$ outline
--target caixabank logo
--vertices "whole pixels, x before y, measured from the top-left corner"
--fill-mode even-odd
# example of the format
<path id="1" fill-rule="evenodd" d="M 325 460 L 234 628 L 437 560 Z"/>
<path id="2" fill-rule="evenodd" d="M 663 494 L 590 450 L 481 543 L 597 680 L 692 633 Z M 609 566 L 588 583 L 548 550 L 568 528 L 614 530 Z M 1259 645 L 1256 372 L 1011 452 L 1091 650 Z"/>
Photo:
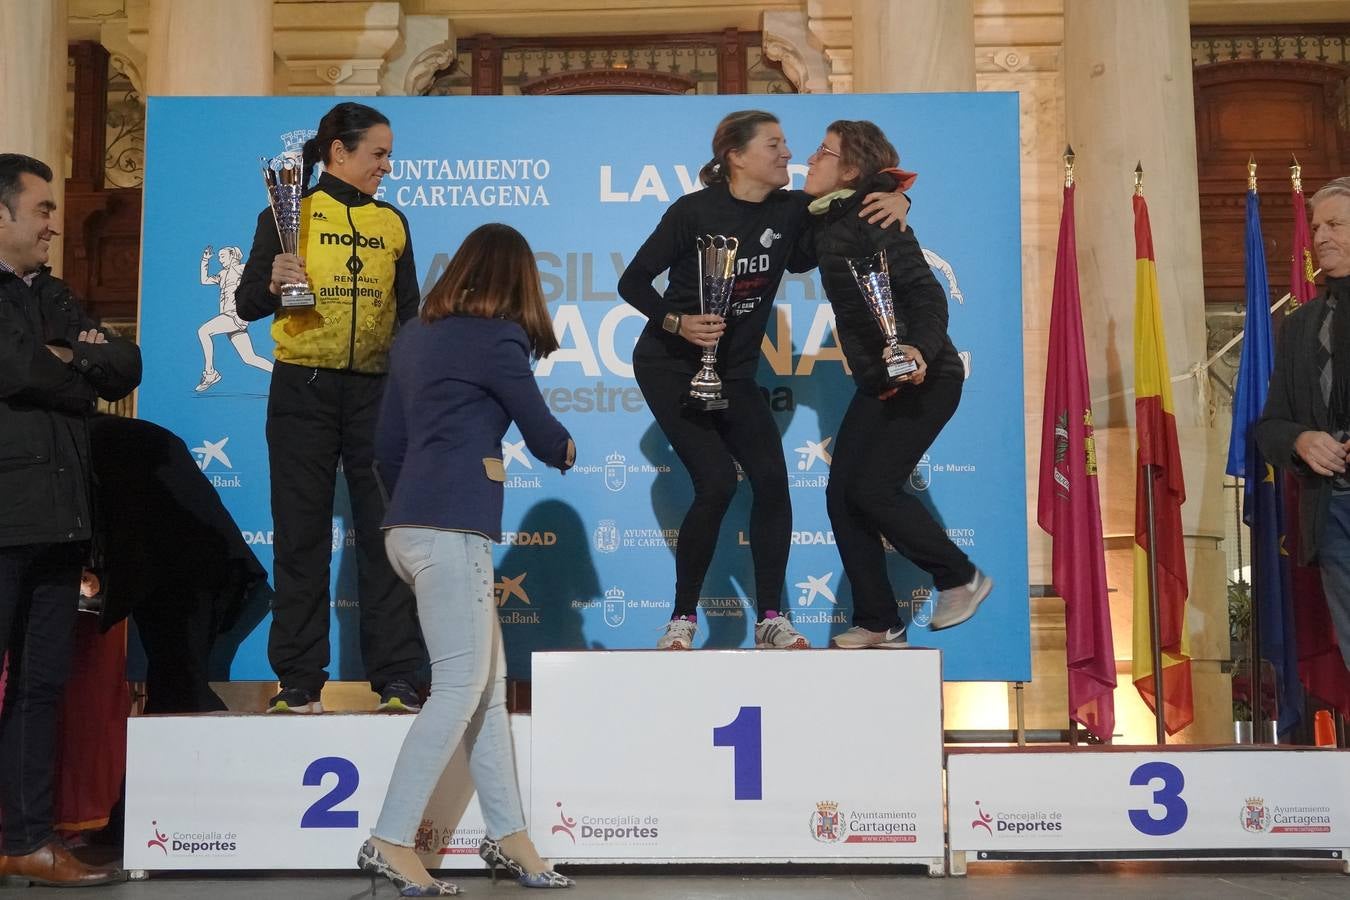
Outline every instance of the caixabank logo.
<path id="1" fill-rule="evenodd" d="M 523 475 L 520 470 L 533 470 L 534 466 L 525 448 L 525 440 L 515 442 L 503 441 L 501 446 L 503 470 L 505 477 L 504 485 L 508 488 L 519 489 L 537 489 L 543 486 L 542 478 L 538 474 Z"/>
<path id="2" fill-rule="evenodd" d="M 232 463 L 226 449 L 230 436 L 226 435 L 215 440 L 203 439 L 199 445 L 191 448 L 191 452 L 196 460 L 199 469 L 217 490 L 239 488 L 244 485 L 240 474 L 234 471 Z"/>
<path id="3" fill-rule="evenodd" d="M 192 832 L 164 831 L 156 819 L 151 821 L 151 836 L 146 845 L 147 849 L 158 849 L 166 857 L 225 857 L 238 855 L 238 833 L 209 830 Z"/>
<path id="4" fill-rule="evenodd" d="M 832 463 L 832 454 L 829 448 L 834 436 L 822 436 L 819 441 L 804 440 L 802 445 L 793 449 L 797 456 L 795 472 L 789 472 L 789 485 L 793 488 L 824 488 L 828 483 L 829 469 Z"/>
<path id="5" fill-rule="evenodd" d="M 795 582 L 793 586 L 797 589 L 796 608 L 791 616 L 796 624 L 841 624 L 849 622 L 849 616 L 846 610 L 839 608 L 837 598 L 831 585 L 835 572 L 831 571 L 819 576 L 805 573 L 804 580 Z"/>
<path id="6" fill-rule="evenodd" d="M 541 620 L 539 611 L 533 608 L 530 597 L 523 584 L 529 572 L 522 572 L 514 577 L 501 574 L 494 586 L 494 592 L 500 623 L 504 625 L 539 625 Z"/>

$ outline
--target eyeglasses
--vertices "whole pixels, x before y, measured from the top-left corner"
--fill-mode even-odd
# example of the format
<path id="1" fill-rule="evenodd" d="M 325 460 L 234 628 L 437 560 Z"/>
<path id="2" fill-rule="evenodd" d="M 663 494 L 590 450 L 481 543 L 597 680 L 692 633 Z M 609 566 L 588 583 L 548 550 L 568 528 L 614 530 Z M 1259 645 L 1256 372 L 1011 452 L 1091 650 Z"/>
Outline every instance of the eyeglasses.
<path id="1" fill-rule="evenodd" d="M 833 150 L 823 143 L 815 150 L 817 154 L 823 153 L 841 159 L 841 154 Z"/>

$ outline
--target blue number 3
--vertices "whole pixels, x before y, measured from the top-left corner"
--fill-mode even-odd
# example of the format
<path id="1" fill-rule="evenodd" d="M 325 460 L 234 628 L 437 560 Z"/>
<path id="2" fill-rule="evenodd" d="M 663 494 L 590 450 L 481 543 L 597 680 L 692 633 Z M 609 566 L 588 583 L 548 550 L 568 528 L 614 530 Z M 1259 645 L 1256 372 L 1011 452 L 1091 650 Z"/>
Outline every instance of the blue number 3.
<path id="1" fill-rule="evenodd" d="M 313 761 L 304 772 L 303 781 L 304 786 L 320 786 L 326 774 L 337 775 L 337 782 L 331 790 L 307 809 L 303 815 L 300 824 L 300 828 L 358 828 L 358 810 L 336 810 L 332 808 L 351 797 L 359 785 L 359 773 L 355 764 L 347 759 L 339 757 L 323 757 Z"/>
<path id="2" fill-rule="evenodd" d="M 1188 817 L 1188 807 L 1180 795 L 1185 785 L 1184 775 L 1178 767 L 1168 762 L 1153 761 L 1141 765 L 1131 774 L 1130 785 L 1147 786 L 1156 778 L 1163 784 L 1152 792 L 1152 803 L 1163 808 L 1163 817 L 1155 818 L 1150 809 L 1129 809 L 1128 813 L 1131 824 L 1141 833 L 1152 836 L 1164 836 L 1176 833 L 1185 825 Z"/>

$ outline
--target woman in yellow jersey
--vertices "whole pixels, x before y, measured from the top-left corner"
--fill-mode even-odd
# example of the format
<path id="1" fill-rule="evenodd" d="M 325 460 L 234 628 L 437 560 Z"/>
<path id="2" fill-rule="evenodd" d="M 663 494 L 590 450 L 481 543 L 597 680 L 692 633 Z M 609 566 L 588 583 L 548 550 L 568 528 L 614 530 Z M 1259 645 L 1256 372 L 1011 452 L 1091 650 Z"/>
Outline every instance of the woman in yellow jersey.
<path id="1" fill-rule="evenodd" d="M 366 673 L 386 712 L 416 712 L 426 666 L 411 593 L 391 572 L 379 527 L 384 507 L 372 467 L 374 430 L 387 369 L 388 351 L 398 324 L 415 316 L 420 298 L 407 222 L 397 208 L 374 197 L 389 170 L 394 138 L 387 117 L 369 106 L 347 102 L 334 106 L 320 121 L 317 134 L 303 146 L 303 184 L 308 185 L 316 163 L 323 161 L 323 172 L 302 198 L 298 254 L 283 254 L 270 208 L 260 212 L 253 245 L 235 296 L 238 315 L 247 322 L 271 315 L 276 362 L 272 375 L 266 426 L 270 463 L 275 595 L 268 655 L 281 689 L 269 704 L 268 712 L 322 712 L 320 695 L 329 661 L 330 582 L 335 478 L 340 464 L 347 482 L 355 521 L 361 649 Z M 306 282 L 317 299 L 313 308 L 281 308 L 280 285 Z"/>

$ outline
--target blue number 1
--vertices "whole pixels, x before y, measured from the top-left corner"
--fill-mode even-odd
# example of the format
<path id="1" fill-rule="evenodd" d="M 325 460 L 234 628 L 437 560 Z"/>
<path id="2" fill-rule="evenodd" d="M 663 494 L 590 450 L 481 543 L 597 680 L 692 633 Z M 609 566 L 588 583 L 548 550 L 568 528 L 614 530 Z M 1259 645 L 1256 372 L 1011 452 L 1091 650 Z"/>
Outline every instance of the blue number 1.
<path id="1" fill-rule="evenodd" d="M 734 799 L 739 800 L 762 800 L 762 757 L 761 706 L 742 706 L 734 720 L 726 725 L 713 729 L 713 746 L 718 747 L 732 747 L 734 752 Z"/>
<path id="2" fill-rule="evenodd" d="M 1170 763 L 1158 761 L 1143 763 L 1130 776 L 1130 785 L 1149 786 L 1155 778 L 1163 784 L 1152 792 L 1152 803 L 1163 808 L 1163 818 L 1155 818 L 1150 809 L 1129 809 L 1128 813 L 1131 824 L 1141 833 L 1152 836 L 1164 836 L 1174 834 L 1185 825 L 1188 817 L 1188 807 L 1180 795 L 1185 785 L 1184 775 L 1178 767 Z"/>
<path id="3" fill-rule="evenodd" d="M 320 786 L 325 775 L 333 774 L 337 775 L 337 782 L 329 792 L 309 807 L 303 815 L 300 824 L 300 828 L 358 828 L 358 810 L 335 810 L 333 807 L 349 798 L 359 786 L 359 772 L 354 763 L 342 757 L 324 757 L 315 760 L 308 766 L 303 776 L 303 785 L 308 786 Z"/>

